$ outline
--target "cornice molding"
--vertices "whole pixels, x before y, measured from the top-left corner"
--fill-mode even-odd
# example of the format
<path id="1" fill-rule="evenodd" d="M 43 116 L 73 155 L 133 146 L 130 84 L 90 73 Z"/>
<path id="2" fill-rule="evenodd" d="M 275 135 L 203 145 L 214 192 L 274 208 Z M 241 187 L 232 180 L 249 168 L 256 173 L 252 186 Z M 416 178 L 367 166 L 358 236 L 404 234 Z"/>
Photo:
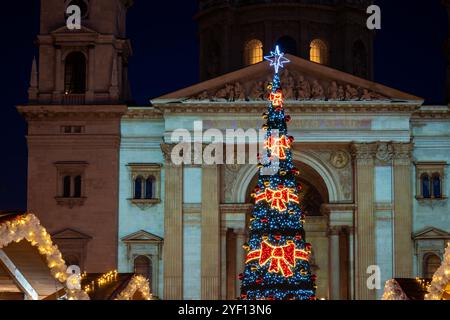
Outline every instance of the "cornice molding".
<path id="1" fill-rule="evenodd" d="M 158 119 L 163 119 L 163 113 L 161 110 L 154 108 L 149 107 L 145 108 L 137 108 L 129 107 L 126 113 L 123 117 L 124 120 L 137 120 Z"/>
<path id="2" fill-rule="evenodd" d="M 127 105 L 73 105 L 69 106 L 55 105 L 24 105 L 17 107 L 18 112 L 27 120 L 47 120 L 64 118 L 81 119 L 91 118 L 100 119 L 120 119 L 127 112 Z"/>
<path id="3" fill-rule="evenodd" d="M 292 115 L 303 113 L 372 113 L 376 114 L 383 113 L 407 113 L 411 114 L 417 110 L 421 105 L 417 103 L 400 103 L 396 104 L 386 103 L 373 103 L 369 102 L 349 103 L 327 102 L 320 103 L 316 102 L 312 102 L 294 103 L 286 103 L 286 112 Z M 163 114 L 180 113 L 225 113 L 229 114 L 233 113 L 242 114 L 260 114 L 267 110 L 267 102 L 248 102 L 218 103 L 160 103 L 155 100 L 154 106 L 160 109 Z"/>

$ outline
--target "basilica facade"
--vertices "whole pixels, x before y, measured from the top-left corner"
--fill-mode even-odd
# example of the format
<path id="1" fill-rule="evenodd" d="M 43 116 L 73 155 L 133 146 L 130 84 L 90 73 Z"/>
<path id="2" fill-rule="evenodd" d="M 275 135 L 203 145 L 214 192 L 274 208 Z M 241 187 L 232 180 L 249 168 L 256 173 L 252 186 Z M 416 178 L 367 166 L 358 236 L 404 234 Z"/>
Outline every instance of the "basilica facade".
<path id="1" fill-rule="evenodd" d="M 427 106 L 422 98 L 372 82 L 372 35 L 365 27 L 365 1 L 277 1 L 277 18 L 272 16 L 271 1 L 200 1 L 198 16 L 202 83 L 151 100 L 148 106 L 128 106 L 127 64 L 132 48 L 125 36 L 125 16 L 131 1 L 115 0 L 85 1 L 85 22 L 80 32 L 65 29 L 64 10 L 72 1 L 41 0 L 40 60 L 33 64 L 28 104 L 17 108 L 29 124 L 28 206 L 46 226 L 69 264 L 77 264 L 89 272 L 104 272 L 116 268 L 121 272 L 140 272 L 150 279 L 153 295 L 165 299 L 234 299 L 239 296 L 239 275 L 244 269 L 245 252 L 242 247 L 246 241 L 252 202 L 250 195 L 256 184 L 258 169 L 256 164 L 232 162 L 225 164 L 178 164 L 173 162 L 172 151 L 179 141 L 173 136 L 181 129 L 193 135 L 195 124 L 202 123 L 202 133 L 212 129 L 219 131 L 259 129 L 263 123 L 261 116 L 267 107 L 265 88 L 272 72 L 262 57 L 276 44 L 287 47 L 290 63 L 281 75 L 287 112 L 292 117 L 288 130 L 296 141 L 293 146 L 294 161 L 300 170 L 299 182 L 303 185 L 306 215 L 306 237 L 313 247 L 311 265 L 318 278 L 317 297 L 329 299 L 380 299 L 385 280 L 393 278 L 429 277 L 439 265 L 450 234 L 449 188 L 447 182 L 450 157 L 450 110 L 448 106 Z M 381 288 L 369 288 L 366 281 L 373 272 L 373 265 L 380 272 Z M 242 142 L 246 151 L 256 143 L 249 139 Z M 240 151 L 237 146 L 231 151 L 237 160 Z M 200 149 L 211 142 L 206 137 Z M 231 47 L 242 48 L 231 54 Z"/>

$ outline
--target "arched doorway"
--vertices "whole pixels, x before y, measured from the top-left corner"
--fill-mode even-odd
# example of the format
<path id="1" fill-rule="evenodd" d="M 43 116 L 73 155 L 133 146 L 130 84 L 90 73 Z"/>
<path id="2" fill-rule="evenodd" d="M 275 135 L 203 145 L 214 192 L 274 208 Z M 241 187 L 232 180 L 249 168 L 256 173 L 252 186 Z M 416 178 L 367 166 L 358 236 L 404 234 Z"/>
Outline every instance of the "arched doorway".
<path id="1" fill-rule="evenodd" d="M 328 297 L 329 283 L 329 261 L 328 216 L 323 215 L 320 207 L 330 202 L 330 197 L 327 185 L 322 177 L 316 170 L 306 163 L 299 161 L 294 161 L 295 166 L 300 170 L 300 175 L 296 181 L 302 185 L 303 191 L 301 197 L 303 209 L 307 217 L 304 227 L 307 241 L 312 244 L 312 250 L 310 258 L 311 271 L 316 274 L 318 278 L 317 283 L 317 297 Z M 256 186 L 258 181 L 258 173 L 256 173 L 248 185 L 246 192 L 246 203 L 253 204 L 253 200 L 250 195 Z M 251 213 L 250 209 L 247 218 L 247 226 L 248 226 Z"/>
<path id="2" fill-rule="evenodd" d="M 297 180 L 303 187 L 302 200 L 305 213 L 308 216 L 321 216 L 320 208 L 324 204 L 329 202 L 328 189 L 322 177 L 311 167 L 303 162 L 295 161 L 296 167 L 301 169 L 301 173 Z M 246 201 L 248 203 L 252 203 L 253 201 L 250 195 L 257 184 L 258 180 L 258 174 L 256 174 L 249 185 L 248 185 Z"/>
<path id="3" fill-rule="evenodd" d="M 152 279 L 152 263 L 149 257 L 141 255 L 135 258 L 134 263 L 134 273 L 137 274 L 141 275 L 148 279 L 151 283 Z"/>
<path id="4" fill-rule="evenodd" d="M 423 277 L 427 279 L 431 279 L 441 264 L 441 260 L 439 256 L 433 253 L 429 253 L 431 254 L 427 254 L 424 258 L 423 265 Z"/>

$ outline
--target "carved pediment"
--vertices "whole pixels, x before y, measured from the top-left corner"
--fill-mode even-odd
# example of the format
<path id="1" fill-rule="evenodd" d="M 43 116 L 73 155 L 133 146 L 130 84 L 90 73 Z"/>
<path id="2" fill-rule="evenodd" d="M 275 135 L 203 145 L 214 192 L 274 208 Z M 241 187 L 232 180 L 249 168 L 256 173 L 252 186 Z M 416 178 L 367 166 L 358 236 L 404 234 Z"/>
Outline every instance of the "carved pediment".
<path id="1" fill-rule="evenodd" d="M 447 232 L 436 228 L 430 227 L 414 234 L 413 237 L 414 240 L 427 239 L 450 239 L 450 233 Z"/>
<path id="2" fill-rule="evenodd" d="M 52 234 L 52 238 L 55 239 L 78 239 L 89 240 L 93 238 L 90 236 L 75 230 L 68 228 L 61 231 Z"/>
<path id="3" fill-rule="evenodd" d="M 414 100 L 419 102 L 423 99 L 337 70 L 290 55 L 286 56 L 292 61 L 280 73 L 285 99 L 292 101 L 391 101 L 395 100 L 406 101 Z M 268 62 L 262 62 L 239 70 L 166 95 L 153 100 L 154 103 L 182 102 L 186 103 L 211 102 L 228 102 L 263 101 L 268 93 L 266 89 L 267 85 L 272 79 L 273 74 Z"/>
<path id="4" fill-rule="evenodd" d="M 121 240 L 124 242 L 132 243 L 133 242 L 140 242 L 144 243 L 157 242 L 159 243 L 163 241 L 163 238 L 160 237 L 146 231 L 142 230 L 139 231 L 124 237 Z"/>

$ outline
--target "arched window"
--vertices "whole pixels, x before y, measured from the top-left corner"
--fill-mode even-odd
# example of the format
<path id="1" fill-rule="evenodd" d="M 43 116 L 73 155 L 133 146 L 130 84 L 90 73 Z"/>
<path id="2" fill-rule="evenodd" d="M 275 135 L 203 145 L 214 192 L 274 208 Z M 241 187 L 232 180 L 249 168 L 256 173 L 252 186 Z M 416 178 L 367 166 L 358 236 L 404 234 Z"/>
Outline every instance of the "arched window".
<path id="1" fill-rule="evenodd" d="M 368 63 L 367 58 L 368 60 L 366 48 L 364 44 L 361 40 L 359 40 L 354 43 L 353 50 L 352 55 L 353 53 L 353 74 L 360 77 L 367 78 L 368 74 Z"/>
<path id="2" fill-rule="evenodd" d="M 276 44 L 277 45 L 279 46 L 281 51 L 288 54 L 297 55 L 297 42 L 292 38 L 288 36 L 284 36 L 279 39 L 278 40 Z"/>
<path id="3" fill-rule="evenodd" d="M 319 39 L 316 39 L 311 42 L 310 47 L 310 61 L 315 62 L 321 64 L 328 64 L 328 48 L 325 42 Z"/>
<path id="4" fill-rule="evenodd" d="M 441 264 L 441 260 L 440 257 L 433 253 L 429 253 L 431 254 L 427 254 L 424 258 L 423 271 L 423 277 L 427 279 L 431 279 Z"/>
<path id="5" fill-rule="evenodd" d="M 247 42 L 244 49 L 244 62 L 245 66 L 247 66 L 255 64 L 260 62 L 263 61 L 263 45 L 261 41 L 256 39 L 254 39 Z"/>
<path id="6" fill-rule="evenodd" d="M 79 52 L 72 52 L 66 57 L 65 62 L 65 94 L 81 94 L 85 93 L 86 89 L 86 59 L 83 53 Z"/>
<path id="7" fill-rule="evenodd" d="M 135 179 L 134 194 L 134 198 L 137 199 L 141 199 L 143 194 L 143 178 L 140 176 L 139 176 Z"/>
<path id="8" fill-rule="evenodd" d="M 81 198 L 82 194 L 82 177 L 80 176 L 76 176 L 74 180 L 74 197 L 77 198 Z"/>
<path id="9" fill-rule="evenodd" d="M 63 196 L 64 198 L 68 198 L 71 197 L 71 177 L 69 176 L 65 176 L 63 179 Z"/>
<path id="10" fill-rule="evenodd" d="M 432 183 L 433 197 L 436 198 L 440 198 L 442 197 L 441 178 L 439 174 L 438 173 L 434 173 L 432 179 Z"/>
<path id="11" fill-rule="evenodd" d="M 141 256 L 136 257 L 134 261 L 134 273 L 142 275 L 147 278 L 151 283 L 152 277 L 152 263 L 149 257 L 141 255 Z"/>
<path id="12" fill-rule="evenodd" d="M 145 198 L 148 199 L 153 199 L 154 197 L 154 178 L 152 177 L 148 177 L 145 184 Z"/>
<path id="13" fill-rule="evenodd" d="M 431 192 L 430 179 L 429 175 L 425 173 L 421 177 L 421 185 L 422 197 L 425 198 L 431 198 Z"/>

